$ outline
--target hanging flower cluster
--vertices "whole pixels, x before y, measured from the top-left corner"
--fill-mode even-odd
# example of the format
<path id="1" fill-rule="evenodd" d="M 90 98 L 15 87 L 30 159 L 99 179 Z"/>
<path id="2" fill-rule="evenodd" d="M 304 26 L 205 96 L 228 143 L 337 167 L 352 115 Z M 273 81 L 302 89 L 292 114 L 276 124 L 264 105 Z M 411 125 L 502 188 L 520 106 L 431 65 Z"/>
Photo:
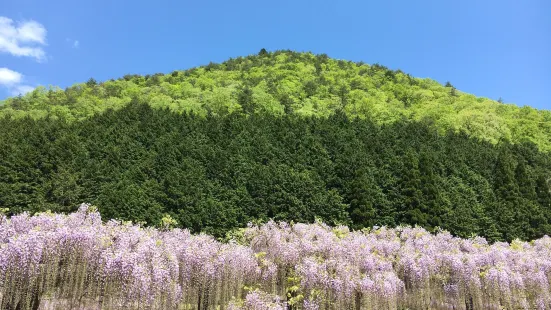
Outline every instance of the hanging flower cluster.
<path id="1" fill-rule="evenodd" d="M 461 239 L 444 232 L 432 234 L 421 228 L 401 227 L 393 229 L 387 228 L 350 232 L 347 227 L 330 227 L 321 223 L 307 224 L 268 223 L 243 229 L 237 241 L 220 242 L 207 235 L 193 235 L 187 230 L 146 228 L 113 220 L 104 223 L 97 212 L 83 204 L 78 212 L 68 215 L 44 213 L 33 216 L 23 214 L 9 218 L 0 215 L 0 309 L 225 309 L 229 310 L 330 309 L 544 309 L 551 308 L 551 238 L 545 237 L 529 243 L 516 240 L 511 243 L 488 244 L 483 238 Z"/>

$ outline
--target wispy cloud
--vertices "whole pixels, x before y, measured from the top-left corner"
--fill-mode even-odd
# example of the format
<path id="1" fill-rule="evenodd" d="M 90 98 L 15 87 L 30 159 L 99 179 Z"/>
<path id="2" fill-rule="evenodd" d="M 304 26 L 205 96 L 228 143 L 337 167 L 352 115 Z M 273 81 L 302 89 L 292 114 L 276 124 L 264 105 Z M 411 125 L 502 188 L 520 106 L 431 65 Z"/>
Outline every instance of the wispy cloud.
<path id="1" fill-rule="evenodd" d="M 75 49 L 79 48 L 80 44 L 79 40 L 74 40 L 70 38 L 66 38 L 66 41 L 71 47 Z"/>
<path id="2" fill-rule="evenodd" d="M 46 45 L 46 36 L 47 32 L 44 26 L 34 20 L 15 23 L 12 19 L 0 16 L 0 52 L 8 53 L 14 56 L 25 57 L 31 57 L 39 61 L 45 60 L 45 53 L 42 46 Z"/>
<path id="3" fill-rule="evenodd" d="M 31 86 L 23 84 L 24 77 L 21 73 L 11 70 L 7 68 L 0 68 L 0 86 L 6 88 L 11 95 L 16 96 L 20 94 L 24 94 L 33 90 L 35 88 Z"/>
<path id="4" fill-rule="evenodd" d="M 24 95 L 34 90 L 36 88 L 28 85 L 19 85 L 9 90 L 12 96 Z"/>

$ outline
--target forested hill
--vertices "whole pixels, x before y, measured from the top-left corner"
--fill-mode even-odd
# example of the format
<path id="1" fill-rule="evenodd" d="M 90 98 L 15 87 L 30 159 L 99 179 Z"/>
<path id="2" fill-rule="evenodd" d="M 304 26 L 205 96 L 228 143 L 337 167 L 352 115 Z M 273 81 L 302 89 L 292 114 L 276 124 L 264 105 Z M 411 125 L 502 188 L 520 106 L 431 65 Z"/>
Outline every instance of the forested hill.
<path id="1" fill-rule="evenodd" d="M 65 90 L 39 88 L 24 96 L 5 100 L 0 106 L 0 115 L 43 117 L 49 115 L 63 118 L 69 121 L 84 119 L 111 108 L 120 109 L 133 100 L 149 104 L 153 107 L 166 107 L 175 112 L 193 112 L 198 115 L 214 115 L 267 113 L 275 115 L 328 116 L 340 110 L 350 117 L 368 118 L 378 124 L 392 124 L 405 118 L 432 124 L 441 135 L 447 132 L 463 132 L 470 136 L 493 143 L 508 141 L 515 143 L 527 141 L 535 143 L 541 151 L 551 151 L 551 111 L 539 111 L 529 107 L 520 107 L 470 95 L 457 90 L 449 83 L 442 85 L 432 80 L 415 78 L 398 70 L 394 71 L 377 64 L 371 65 L 332 59 L 324 55 L 283 51 L 269 53 L 263 50 L 258 55 L 243 57 L 184 71 L 175 71 L 170 74 L 158 74 L 142 76 L 128 75 L 118 80 L 112 80 L 99 83 L 92 79 L 85 83 L 72 86 Z"/>
<path id="2" fill-rule="evenodd" d="M 330 224 L 345 224 L 357 229 L 379 226 L 420 225 L 428 229 L 444 228 L 459 236 L 483 235 L 490 240 L 535 239 L 551 232 L 551 112 L 505 104 L 463 93 L 450 85 L 444 86 L 432 80 L 414 78 L 400 71 L 392 71 L 382 66 L 334 60 L 326 56 L 283 51 L 272 53 L 262 51 L 257 55 L 164 75 L 130 76 L 100 83 L 93 80 L 61 90 L 40 88 L 24 96 L 5 100 L 0 108 L 0 208 L 9 208 L 9 213 L 51 211 L 70 212 L 84 201 L 96 205 L 105 219 L 116 218 L 157 225 L 165 215 L 170 215 L 180 226 L 222 237 L 229 231 L 252 222 L 274 220 L 311 222 L 318 218 Z"/>

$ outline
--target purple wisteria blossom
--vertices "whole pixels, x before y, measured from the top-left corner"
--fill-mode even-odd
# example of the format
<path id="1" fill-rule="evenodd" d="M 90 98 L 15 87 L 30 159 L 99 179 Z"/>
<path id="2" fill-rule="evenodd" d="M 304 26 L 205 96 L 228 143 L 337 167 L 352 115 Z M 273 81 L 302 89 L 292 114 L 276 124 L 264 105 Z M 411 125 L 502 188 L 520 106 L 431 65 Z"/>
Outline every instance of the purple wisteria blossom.
<path id="1" fill-rule="evenodd" d="M 328 309 L 551 309 L 551 238 L 546 237 L 530 242 L 495 243 L 490 245 L 482 238 L 461 239 L 444 232 L 432 234 L 419 227 L 380 228 L 362 231 L 351 231 L 345 226 L 331 227 L 321 223 L 309 224 L 268 223 L 243 229 L 238 240 L 223 243 L 206 234 L 194 235 L 183 229 L 159 230 L 113 220 L 102 222 L 100 215 L 87 205 L 82 205 L 78 212 L 67 215 L 44 213 L 31 216 L 25 213 L 9 218 L 0 215 L 0 309 L 194 309 L 272 310 L 287 309 L 321 310 Z"/>

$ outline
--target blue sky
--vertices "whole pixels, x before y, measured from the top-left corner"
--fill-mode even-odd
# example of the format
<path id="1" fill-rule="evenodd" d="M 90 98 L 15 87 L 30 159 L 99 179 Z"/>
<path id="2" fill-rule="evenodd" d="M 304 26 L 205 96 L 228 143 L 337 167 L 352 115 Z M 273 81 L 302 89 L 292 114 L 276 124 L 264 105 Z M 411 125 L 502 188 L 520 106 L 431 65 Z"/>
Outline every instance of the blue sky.
<path id="1" fill-rule="evenodd" d="M 382 64 L 393 69 L 399 69 L 417 77 L 430 77 L 443 83 L 449 80 L 456 88 L 476 95 L 539 108 L 551 109 L 551 0 L 514 1 L 510 0 L 416 1 L 290 1 L 286 0 L 274 1 L 133 1 L 1 0 L 0 6 L 0 57 L 0 99 L 14 92 L 38 85 L 56 85 L 64 88 L 74 83 L 83 82 L 92 77 L 99 81 L 131 74 L 149 74 L 183 69 L 255 53 L 264 47 L 268 50 L 287 49 L 325 53 L 334 58 Z"/>

